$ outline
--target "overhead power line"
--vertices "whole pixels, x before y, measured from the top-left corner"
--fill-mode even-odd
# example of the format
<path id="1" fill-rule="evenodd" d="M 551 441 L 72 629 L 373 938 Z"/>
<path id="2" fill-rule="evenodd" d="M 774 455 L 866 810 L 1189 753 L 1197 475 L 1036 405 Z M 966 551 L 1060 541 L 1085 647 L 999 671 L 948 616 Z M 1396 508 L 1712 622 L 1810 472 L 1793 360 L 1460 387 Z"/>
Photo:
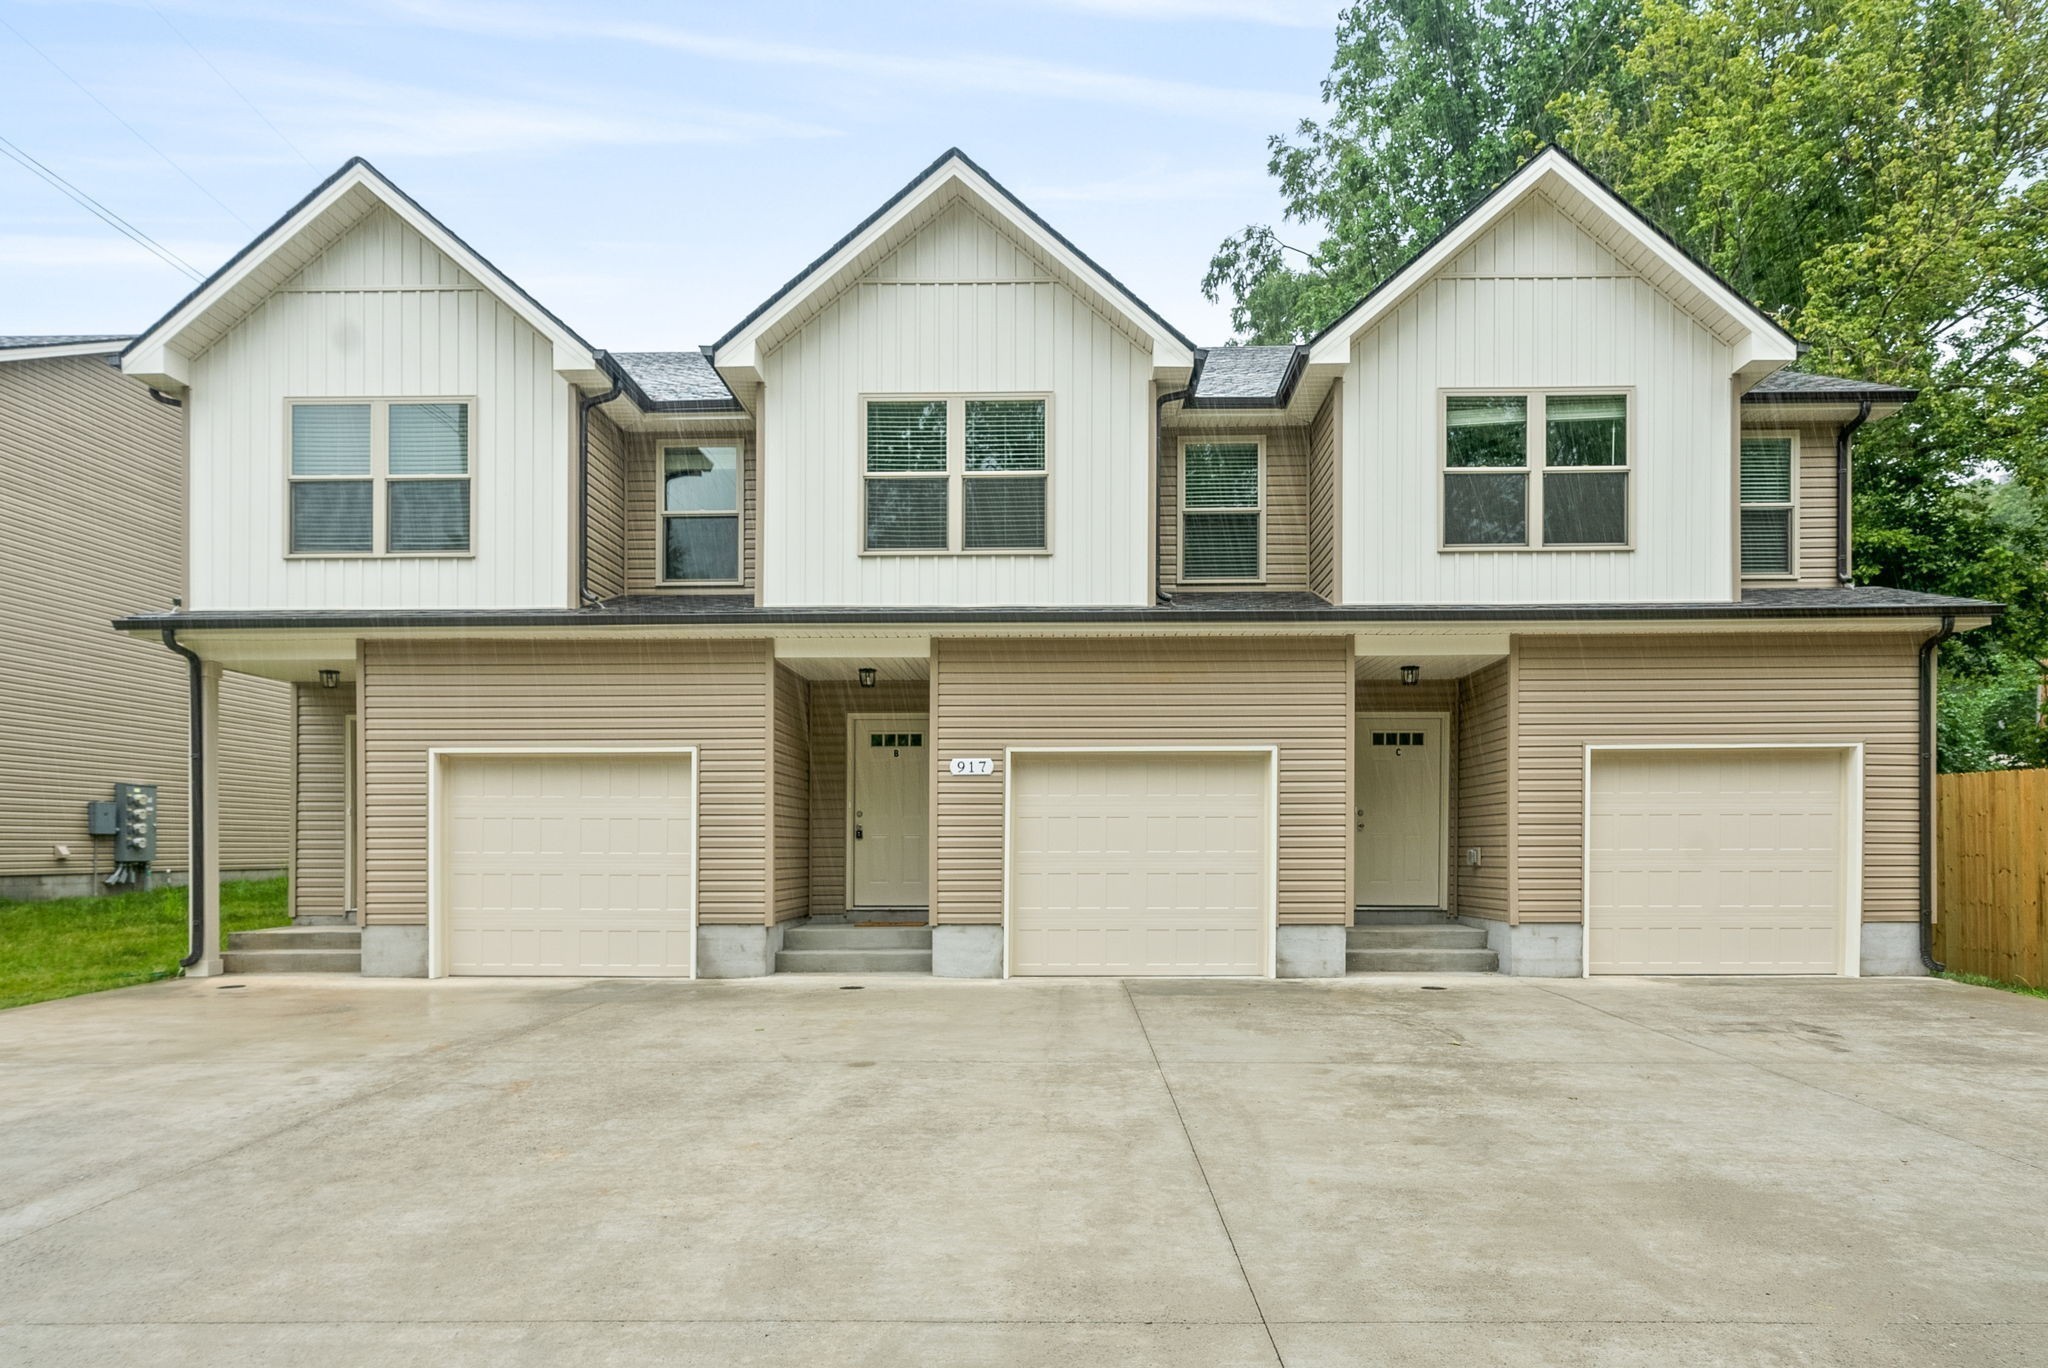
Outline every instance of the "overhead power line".
<path id="1" fill-rule="evenodd" d="M 0 17 L 0 26 L 5 28 L 153 152 L 190 184 L 252 233 L 255 227 L 251 224 L 193 176 L 177 161 L 135 127 L 6 19 Z"/>
<path id="2" fill-rule="evenodd" d="M 315 164 L 223 71 L 211 61 L 201 49 L 151 0 L 144 0 L 147 5 L 173 34 L 274 134 L 309 168 L 319 170 Z"/>
<path id="3" fill-rule="evenodd" d="M 0 151 L 56 188 L 100 219 L 194 281 L 204 279 L 202 272 L 67 180 L 5 137 L 0 137 Z"/>

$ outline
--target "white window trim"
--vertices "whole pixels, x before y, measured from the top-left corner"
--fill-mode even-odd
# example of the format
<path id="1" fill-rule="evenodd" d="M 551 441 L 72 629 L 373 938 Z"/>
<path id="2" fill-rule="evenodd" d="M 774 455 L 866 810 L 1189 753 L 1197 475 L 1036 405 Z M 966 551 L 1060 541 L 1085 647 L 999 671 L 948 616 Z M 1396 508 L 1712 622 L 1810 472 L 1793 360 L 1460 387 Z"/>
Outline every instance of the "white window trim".
<path id="1" fill-rule="evenodd" d="M 479 406 L 474 396 L 315 396 L 287 397 L 282 410 L 282 444 L 284 473 L 282 534 L 284 559 L 294 561 L 472 559 L 477 555 L 478 530 L 477 461 Z M 391 551 L 387 548 L 388 492 L 390 484 L 424 480 L 445 481 L 461 478 L 469 483 L 467 548 L 453 551 Z M 389 471 L 389 409 L 392 404 L 462 404 L 467 410 L 467 446 L 464 475 L 392 475 Z M 371 550 L 362 552 L 298 552 L 292 548 L 292 488 L 299 483 L 358 483 L 366 480 L 371 484 L 372 529 Z M 293 445 L 292 412 L 297 406 L 369 405 L 370 409 L 370 470 L 367 475 L 298 476 L 292 470 Z"/>
<path id="2" fill-rule="evenodd" d="M 1054 410 L 1052 393 L 1036 391 L 1000 392 L 967 391 L 957 392 L 877 393 L 859 395 L 856 407 L 859 454 L 855 503 L 859 556 L 875 558 L 932 557 L 1040 557 L 1052 555 L 1054 540 Z M 869 472 L 866 445 L 868 405 L 873 402 L 944 402 L 947 406 L 947 546 L 943 548 L 870 548 L 866 540 L 867 482 L 871 479 L 937 479 L 937 473 Z M 968 472 L 965 467 L 965 404 L 970 401 L 1024 401 L 1037 400 L 1045 405 L 1045 469 L 1038 472 Z M 1007 479 L 1012 478 L 1043 479 L 1046 488 L 1044 548 L 968 548 L 964 546 L 965 486 L 969 479 Z"/>
<path id="3" fill-rule="evenodd" d="M 1794 581 L 1800 578 L 1799 547 L 1800 490 L 1802 453 L 1799 433 L 1790 429 L 1756 429 L 1739 431 L 1736 447 L 1737 541 L 1738 575 L 1744 581 Z M 1789 502 L 1748 502 L 1741 498 L 1741 472 L 1742 444 L 1753 440 L 1785 440 L 1789 447 L 1788 474 Z M 1748 509 L 1783 510 L 1787 513 L 1787 569 L 1783 572 L 1751 572 L 1740 565 L 1742 545 L 1742 513 Z"/>
<path id="4" fill-rule="evenodd" d="M 744 586 L 746 582 L 746 505 L 751 473 L 747 440 L 741 436 L 694 439 L 684 437 L 658 439 L 654 448 L 655 513 L 655 557 L 658 575 L 656 587 L 689 589 Z M 666 508 L 665 452 L 669 447 L 732 447 L 735 451 L 735 508 L 729 513 L 711 510 L 671 511 Z M 736 575 L 728 579 L 670 579 L 667 574 L 667 522 L 672 518 L 726 517 L 735 517 Z"/>
<path id="5" fill-rule="evenodd" d="M 1267 541 L 1267 482 L 1268 468 L 1265 436 L 1221 433 L 1212 435 L 1190 435 L 1179 438 L 1175 476 L 1177 488 L 1177 534 L 1176 579 L 1179 584 L 1221 587 L 1265 585 L 1268 572 Z M 1257 575 L 1248 578 L 1202 577 L 1190 576 L 1187 571 L 1187 523 L 1190 515 L 1198 517 L 1211 514 L 1240 514 L 1253 511 L 1257 517 Z M 1257 500 L 1254 506 L 1190 508 L 1187 503 L 1186 454 L 1190 445 L 1250 445 L 1256 448 Z"/>
<path id="6" fill-rule="evenodd" d="M 1436 529 L 1440 554 L 1543 553 L 1623 553 L 1635 551 L 1638 446 L 1641 423 L 1634 385 L 1590 385 L 1534 387 L 1463 387 L 1438 389 L 1435 404 L 1437 475 Z M 1541 540 L 1544 474 L 1561 472 L 1614 473 L 1626 475 L 1624 513 L 1627 539 L 1616 543 L 1574 543 L 1546 544 Z M 1547 415 L 1544 402 L 1551 396 L 1611 395 L 1623 395 L 1626 411 L 1627 461 L 1621 466 L 1547 467 Z M 1507 474 L 1518 470 L 1526 479 L 1524 540 L 1519 543 L 1493 544 L 1452 543 L 1445 539 L 1446 481 L 1453 475 Z M 1526 464 L 1522 467 L 1451 467 L 1448 463 L 1448 399 L 1452 397 L 1522 398 L 1526 404 Z"/>

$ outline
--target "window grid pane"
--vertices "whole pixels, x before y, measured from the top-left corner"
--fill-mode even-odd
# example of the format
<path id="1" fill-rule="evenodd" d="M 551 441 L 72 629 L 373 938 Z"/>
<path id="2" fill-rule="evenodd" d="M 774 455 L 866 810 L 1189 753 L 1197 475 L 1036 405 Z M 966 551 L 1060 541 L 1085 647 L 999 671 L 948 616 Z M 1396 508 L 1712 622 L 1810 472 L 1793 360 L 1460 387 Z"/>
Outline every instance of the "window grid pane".
<path id="1" fill-rule="evenodd" d="M 943 478 L 870 479 L 866 481 L 866 547 L 870 550 L 948 550 L 949 479 Z"/>
<path id="2" fill-rule="evenodd" d="M 460 403 L 392 403 L 388 415 L 388 470 L 392 475 L 462 475 L 468 472 L 468 406 Z"/>
<path id="3" fill-rule="evenodd" d="M 290 490 L 291 517 L 290 548 L 294 554 L 362 554 L 372 551 L 372 481 L 326 481 L 294 482 Z"/>
<path id="4" fill-rule="evenodd" d="M 1545 545 L 1618 545 L 1627 542 L 1627 472 L 1569 473 L 1550 472 L 1543 476 L 1543 528 Z"/>
<path id="5" fill-rule="evenodd" d="M 663 578 L 669 581 L 697 581 L 730 582 L 739 580 L 739 526 L 737 516 L 689 516 L 664 517 L 664 551 Z"/>
<path id="6" fill-rule="evenodd" d="M 1527 541 L 1527 475 L 1523 473 L 1454 473 L 1444 475 L 1444 541 L 1447 546 L 1525 545 Z"/>
<path id="7" fill-rule="evenodd" d="M 1452 396 L 1446 397 L 1446 465 L 1455 468 L 1501 468 L 1526 466 L 1528 462 L 1527 398 L 1520 396 Z"/>
<path id="8" fill-rule="evenodd" d="M 466 479 L 448 480 L 411 480 L 394 481 L 387 486 L 387 549 L 391 552 L 462 552 L 469 548 L 469 483 Z"/>
<path id="9" fill-rule="evenodd" d="M 291 473 L 295 476 L 365 476 L 371 473 L 371 406 L 367 404 L 293 404 L 291 411 Z"/>
<path id="10" fill-rule="evenodd" d="M 731 446 L 666 446 L 662 448 L 663 472 L 663 507 L 665 512 L 737 512 L 739 507 L 738 448 Z"/>
<path id="11" fill-rule="evenodd" d="M 1044 477 L 969 477 L 964 484 L 964 546 L 971 550 L 1043 550 L 1046 546 L 1046 483 Z"/>
<path id="12" fill-rule="evenodd" d="M 1183 516 L 1183 539 L 1181 575 L 1183 580 L 1254 580 L 1260 577 L 1259 550 L 1259 513 L 1207 513 L 1190 511 Z"/>
<path id="13" fill-rule="evenodd" d="M 1554 467 L 1624 466 L 1628 465 L 1626 395 L 1550 395 L 1545 399 L 1546 423 L 1546 465 Z"/>
<path id="14" fill-rule="evenodd" d="M 1257 508 L 1259 504 L 1259 447 L 1252 443 L 1190 443 L 1184 447 L 1183 468 L 1183 505 L 1190 509 Z"/>
<path id="15" fill-rule="evenodd" d="M 1792 500 L 1792 442 L 1786 438 L 1749 438 L 1742 441 L 1740 449 L 1740 477 L 1741 499 L 1742 503 L 1789 504 Z"/>
<path id="16" fill-rule="evenodd" d="M 947 468 L 947 403 L 943 400 L 925 401 L 870 401 L 867 406 L 866 429 L 867 442 L 866 457 L 868 471 L 879 473 L 938 473 Z"/>
<path id="17" fill-rule="evenodd" d="M 969 400 L 965 402 L 965 469 L 970 472 L 1019 471 L 1041 471 L 1045 469 L 1045 401 L 1033 400 Z"/>
<path id="18" fill-rule="evenodd" d="M 1741 511 L 1741 570 L 1744 575 L 1790 575 L 1793 568 L 1791 548 L 1791 513 L 1789 509 L 1764 509 L 1746 508 Z"/>

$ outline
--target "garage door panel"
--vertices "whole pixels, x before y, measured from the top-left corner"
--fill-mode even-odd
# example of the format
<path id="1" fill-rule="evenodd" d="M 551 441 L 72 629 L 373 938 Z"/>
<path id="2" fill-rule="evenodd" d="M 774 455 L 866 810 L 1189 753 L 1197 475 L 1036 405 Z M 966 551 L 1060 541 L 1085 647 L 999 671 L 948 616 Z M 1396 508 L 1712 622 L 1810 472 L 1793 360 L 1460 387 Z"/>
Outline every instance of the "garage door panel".
<path id="1" fill-rule="evenodd" d="M 1588 963 L 1593 973 L 1832 973 L 1840 970 L 1848 850 L 1846 764 L 1839 750 L 1660 752 L 1595 756 L 1590 804 Z"/>
<path id="2" fill-rule="evenodd" d="M 454 974 L 687 976 L 692 964 L 695 835 L 690 756 L 578 755 L 535 757 L 451 757 L 444 761 L 443 876 L 446 966 Z"/>
<path id="3" fill-rule="evenodd" d="M 1268 758 L 1260 755 L 1217 757 L 1163 754 L 1018 757 L 1011 785 L 1011 972 L 1018 974 L 1255 974 L 1263 972 L 1269 883 Z"/>

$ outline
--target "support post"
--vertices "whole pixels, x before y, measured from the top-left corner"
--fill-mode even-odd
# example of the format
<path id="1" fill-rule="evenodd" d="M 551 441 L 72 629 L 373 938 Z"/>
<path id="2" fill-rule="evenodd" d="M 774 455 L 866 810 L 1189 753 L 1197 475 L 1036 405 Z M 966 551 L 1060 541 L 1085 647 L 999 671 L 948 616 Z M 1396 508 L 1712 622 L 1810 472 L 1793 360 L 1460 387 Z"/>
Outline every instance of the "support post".
<path id="1" fill-rule="evenodd" d="M 210 977 L 222 974 L 219 860 L 219 769 L 220 705 L 222 669 L 217 663 L 203 662 L 193 682 L 199 693 L 196 711 L 201 722 L 199 744 L 192 749 L 189 779 L 188 898 L 197 918 L 200 954 L 184 971 L 188 977 Z"/>

